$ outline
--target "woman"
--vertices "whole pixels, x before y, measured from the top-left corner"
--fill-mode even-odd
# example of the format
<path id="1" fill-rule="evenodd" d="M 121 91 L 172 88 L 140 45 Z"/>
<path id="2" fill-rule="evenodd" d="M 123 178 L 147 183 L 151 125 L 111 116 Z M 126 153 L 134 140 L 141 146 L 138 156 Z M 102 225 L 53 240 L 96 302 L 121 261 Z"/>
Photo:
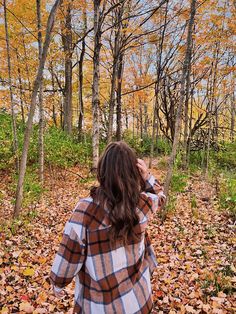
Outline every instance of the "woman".
<path id="1" fill-rule="evenodd" d="M 108 145 L 98 163 L 97 176 L 99 186 L 91 189 L 91 196 L 80 200 L 65 227 L 63 238 L 53 264 L 50 277 L 53 284 L 56 296 L 61 297 L 63 293 L 63 288 L 75 278 L 75 302 L 74 313 L 97 314 L 107 313 L 128 314 L 140 313 L 145 314 L 151 312 L 152 302 L 150 276 L 157 264 L 155 256 L 146 232 L 147 225 L 154 212 L 161 206 L 165 199 L 161 186 L 153 176 L 149 174 L 147 166 L 143 160 L 137 159 L 132 149 L 125 142 L 115 142 Z"/>

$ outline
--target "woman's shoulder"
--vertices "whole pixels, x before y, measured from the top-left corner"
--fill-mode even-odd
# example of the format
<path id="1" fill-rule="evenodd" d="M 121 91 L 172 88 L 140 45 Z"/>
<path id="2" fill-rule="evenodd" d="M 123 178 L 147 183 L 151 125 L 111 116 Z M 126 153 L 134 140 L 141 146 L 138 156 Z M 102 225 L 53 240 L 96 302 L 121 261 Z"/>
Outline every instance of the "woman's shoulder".
<path id="1" fill-rule="evenodd" d="M 92 213 L 96 209 L 97 205 L 93 199 L 93 198 L 89 196 L 90 197 L 80 198 L 78 201 L 75 207 L 73 212 L 76 213 L 80 213 L 84 215 L 88 215 Z"/>
<path id="2" fill-rule="evenodd" d="M 102 209 L 97 202 L 96 203 L 92 197 L 87 197 L 85 198 L 81 198 L 77 203 L 73 212 L 72 217 L 78 221 L 80 221 L 87 227 L 94 224 L 95 221 L 98 225 L 103 223 L 105 210 L 102 210 Z"/>

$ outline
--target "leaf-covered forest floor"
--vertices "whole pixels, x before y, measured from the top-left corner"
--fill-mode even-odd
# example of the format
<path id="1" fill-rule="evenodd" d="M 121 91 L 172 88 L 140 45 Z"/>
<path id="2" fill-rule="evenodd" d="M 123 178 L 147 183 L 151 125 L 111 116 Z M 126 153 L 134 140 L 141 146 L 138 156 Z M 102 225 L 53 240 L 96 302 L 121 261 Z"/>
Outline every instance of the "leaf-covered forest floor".
<path id="1" fill-rule="evenodd" d="M 235 285 L 236 281 L 236 270 L 233 264 L 233 248 L 235 244 L 234 226 L 228 215 L 219 209 L 215 197 L 215 190 L 213 186 L 199 175 L 195 175 L 189 179 L 183 192 L 176 194 L 176 205 L 168 214 L 164 223 L 157 214 L 148 228 L 159 264 L 153 275 L 154 313 L 235 313 L 236 309 Z M 90 186 L 94 183 L 89 174 L 88 169 L 75 167 L 68 170 L 54 169 L 48 169 L 46 175 L 46 190 L 40 204 L 31 204 L 30 208 L 20 219 L 13 222 L 7 222 L 12 210 L 12 193 L 9 189 L 11 179 L 7 173 L 1 172 L 0 190 L 3 196 L 0 206 L 1 224 L 0 273 L 0 313 L 70 313 L 73 302 L 73 284 L 66 288 L 68 295 L 61 300 L 56 299 L 51 292 L 48 277 L 54 254 L 57 249 L 65 223 L 79 198 L 88 195 Z M 153 172 L 157 178 L 164 178 L 164 172 L 155 170 L 155 164 Z"/>

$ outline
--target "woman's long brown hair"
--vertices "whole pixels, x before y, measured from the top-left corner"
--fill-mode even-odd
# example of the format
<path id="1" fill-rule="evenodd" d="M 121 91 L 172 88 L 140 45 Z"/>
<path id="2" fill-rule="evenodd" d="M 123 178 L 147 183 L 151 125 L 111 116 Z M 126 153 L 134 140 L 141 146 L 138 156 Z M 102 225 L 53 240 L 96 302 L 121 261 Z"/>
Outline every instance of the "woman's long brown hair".
<path id="1" fill-rule="evenodd" d="M 126 244 L 129 236 L 136 236 L 133 231 L 134 226 L 140 221 L 136 210 L 139 200 L 141 191 L 144 190 L 145 183 L 137 167 L 137 159 L 134 151 L 124 142 L 120 141 L 121 142 L 114 142 L 109 144 L 100 158 L 98 163 L 97 178 L 100 186 L 91 190 L 92 197 L 103 207 L 107 208 L 111 226 L 110 233 L 111 242 L 114 244 L 117 239 L 122 239 L 123 243 Z"/>

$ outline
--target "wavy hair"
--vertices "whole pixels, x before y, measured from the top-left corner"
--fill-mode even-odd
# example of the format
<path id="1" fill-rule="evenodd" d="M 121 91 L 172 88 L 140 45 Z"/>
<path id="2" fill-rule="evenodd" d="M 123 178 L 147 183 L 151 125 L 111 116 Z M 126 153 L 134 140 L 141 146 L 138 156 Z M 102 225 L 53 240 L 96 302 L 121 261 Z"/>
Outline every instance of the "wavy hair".
<path id="1" fill-rule="evenodd" d="M 91 195 L 102 207 L 107 208 L 110 222 L 111 225 L 110 234 L 111 243 L 115 243 L 117 239 L 124 241 L 122 242 L 127 245 L 128 237 L 132 236 L 135 238 L 139 237 L 133 231 L 134 226 L 138 224 L 139 218 L 136 210 L 139 200 L 141 191 L 144 190 L 145 184 L 137 166 L 137 160 L 135 152 L 123 141 L 110 143 L 107 147 L 98 162 L 97 177 L 100 186 L 91 190 Z"/>

